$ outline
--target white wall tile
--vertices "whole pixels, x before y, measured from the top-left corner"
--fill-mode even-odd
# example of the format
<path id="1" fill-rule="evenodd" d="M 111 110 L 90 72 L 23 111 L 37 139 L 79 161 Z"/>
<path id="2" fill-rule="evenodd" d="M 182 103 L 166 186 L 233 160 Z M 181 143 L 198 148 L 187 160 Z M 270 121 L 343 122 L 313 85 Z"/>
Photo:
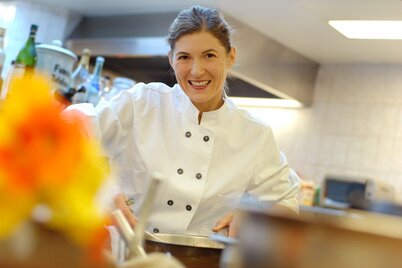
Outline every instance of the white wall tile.
<path id="1" fill-rule="evenodd" d="M 337 168 L 344 168 L 346 164 L 346 157 L 349 147 L 349 140 L 350 140 L 348 136 L 336 136 L 334 142 L 333 152 L 332 159 L 332 165 Z"/>
<path id="2" fill-rule="evenodd" d="M 382 111 L 383 115 L 381 125 L 381 136 L 396 137 L 398 133 L 398 125 L 397 125 L 402 104 L 389 104 L 382 107 Z"/>
<path id="3" fill-rule="evenodd" d="M 393 155 L 394 145 L 394 139 L 392 139 L 385 137 L 380 137 L 379 140 L 378 150 L 377 152 L 375 165 L 377 170 L 382 171 L 385 173 L 390 171 L 393 167 L 393 163 L 391 161 Z"/>
<path id="4" fill-rule="evenodd" d="M 392 163 L 391 168 L 393 172 L 398 173 L 402 176 L 402 139 L 396 139 L 391 149 L 391 151 L 388 160 L 389 161 Z"/>
<path id="5" fill-rule="evenodd" d="M 376 160 L 378 151 L 379 143 L 379 138 L 377 137 L 372 137 L 368 136 L 363 138 L 363 144 L 362 155 L 361 160 L 362 158 L 361 164 L 361 168 L 367 170 L 375 170 L 377 165 L 376 164 Z"/>
<path id="6" fill-rule="evenodd" d="M 335 136 L 333 135 L 322 135 L 320 141 L 318 155 L 319 162 L 318 165 L 330 166 L 332 163 L 332 159 L 334 154 Z"/>
<path id="7" fill-rule="evenodd" d="M 354 64 L 352 65 L 322 65 L 318 74 L 313 105 L 307 109 L 295 110 L 300 116 L 294 116 L 298 121 L 290 125 L 281 125 L 273 122 L 273 131 L 278 133 L 277 138 L 282 141 L 293 140 L 291 146 L 285 146 L 287 151 L 287 157 L 292 160 L 291 165 L 296 170 L 301 172 L 303 176 L 318 183 L 328 174 L 344 176 L 352 176 L 375 179 L 390 183 L 395 187 L 399 201 L 402 205 L 402 65 L 376 65 Z M 286 131 L 277 129 L 285 127 Z M 275 115 L 271 120 L 277 120 Z"/>
<path id="8" fill-rule="evenodd" d="M 353 115 L 351 115 L 352 121 L 352 127 L 351 134 L 354 135 L 367 135 L 368 131 L 368 124 L 367 115 L 369 111 L 369 107 L 367 104 L 357 103 L 359 104 L 355 104 L 354 111 Z"/>
<path id="9" fill-rule="evenodd" d="M 346 159 L 345 168 L 350 169 L 354 169 L 358 170 L 362 160 L 363 146 L 363 141 L 360 136 L 354 136 L 350 138 L 347 151 L 346 154 Z"/>

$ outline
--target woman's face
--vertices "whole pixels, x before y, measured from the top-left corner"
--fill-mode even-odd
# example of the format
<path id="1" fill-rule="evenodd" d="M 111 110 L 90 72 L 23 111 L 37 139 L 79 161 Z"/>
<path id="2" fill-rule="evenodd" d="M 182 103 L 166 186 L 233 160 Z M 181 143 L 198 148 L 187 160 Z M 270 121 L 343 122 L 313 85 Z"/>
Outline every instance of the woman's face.
<path id="1" fill-rule="evenodd" d="M 235 55 L 235 51 L 233 47 L 228 54 L 218 39 L 208 32 L 204 31 L 200 31 L 182 36 L 176 41 L 174 50 L 169 53 L 169 61 L 175 72 L 176 78 L 181 87 L 200 112 L 210 111 L 218 109 L 223 103 L 223 88 L 229 68 L 234 63 Z"/>

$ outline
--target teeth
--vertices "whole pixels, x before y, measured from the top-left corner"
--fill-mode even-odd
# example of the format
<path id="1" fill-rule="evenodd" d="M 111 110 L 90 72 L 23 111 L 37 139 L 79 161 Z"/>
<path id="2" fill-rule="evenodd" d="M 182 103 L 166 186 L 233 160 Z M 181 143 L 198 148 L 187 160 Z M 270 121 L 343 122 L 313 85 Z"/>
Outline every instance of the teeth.
<path id="1" fill-rule="evenodd" d="M 207 85 L 209 81 L 191 81 L 191 84 L 195 86 L 203 86 Z"/>

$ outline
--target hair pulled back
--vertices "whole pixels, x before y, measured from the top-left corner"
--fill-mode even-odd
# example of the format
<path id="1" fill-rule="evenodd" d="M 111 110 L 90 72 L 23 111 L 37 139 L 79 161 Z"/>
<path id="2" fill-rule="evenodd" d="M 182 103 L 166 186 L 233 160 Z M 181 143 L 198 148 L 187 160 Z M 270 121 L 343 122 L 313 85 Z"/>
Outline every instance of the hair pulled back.
<path id="1" fill-rule="evenodd" d="M 210 33 L 216 37 L 225 48 L 226 52 L 229 53 L 232 47 L 231 41 L 231 37 L 232 29 L 225 20 L 223 16 L 220 12 L 215 9 L 202 7 L 196 5 L 188 9 L 181 11 L 171 25 L 168 32 L 167 40 L 170 46 L 170 49 L 173 50 L 178 39 L 184 35 L 202 31 L 206 31 Z"/>

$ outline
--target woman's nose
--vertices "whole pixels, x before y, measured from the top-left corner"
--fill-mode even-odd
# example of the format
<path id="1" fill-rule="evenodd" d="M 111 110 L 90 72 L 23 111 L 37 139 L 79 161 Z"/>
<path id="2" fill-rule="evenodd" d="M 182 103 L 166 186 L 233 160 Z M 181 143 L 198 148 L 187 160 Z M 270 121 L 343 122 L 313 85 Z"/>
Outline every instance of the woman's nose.
<path id="1" fill-rule="evenodd" d="M 204 71 L 204 67 L 201 61 L 199 60 L 194 60 L 191 67 L 191 74 L 194 76 L 198 76 L 202 75 Z"/>

